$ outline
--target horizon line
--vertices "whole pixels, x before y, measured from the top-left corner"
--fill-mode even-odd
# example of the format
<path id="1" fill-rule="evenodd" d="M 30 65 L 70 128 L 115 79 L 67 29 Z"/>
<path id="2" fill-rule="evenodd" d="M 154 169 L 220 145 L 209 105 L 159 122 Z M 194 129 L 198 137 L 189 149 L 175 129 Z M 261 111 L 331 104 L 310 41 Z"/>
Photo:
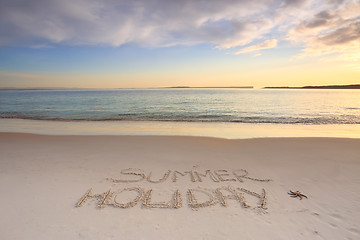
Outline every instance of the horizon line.
<path id="1" fill-rule="evenodd" d="M 227 89 L 225 88 L 232 89 L 307 89 L 318 88 L 316 89 L 333 88 L 353 87 L 355 86 L 360 88 L 359 82 L 354 84 L 338 85 L 317 85 L 293 87 L 294 86 L 267 86 L 258 88 L 253 86 L 206 86 L 202 87 L 198 86 L 192 87 L 194 86 L 177 86 L 155 87 L 121 87 L 105 88 L 73 87 L 0 87 L 0 90 L 103 90 L 126 89 L 200 89 L 206 89 L 204 88 L 215 89 L 217 88 L 222 89 Z"/>

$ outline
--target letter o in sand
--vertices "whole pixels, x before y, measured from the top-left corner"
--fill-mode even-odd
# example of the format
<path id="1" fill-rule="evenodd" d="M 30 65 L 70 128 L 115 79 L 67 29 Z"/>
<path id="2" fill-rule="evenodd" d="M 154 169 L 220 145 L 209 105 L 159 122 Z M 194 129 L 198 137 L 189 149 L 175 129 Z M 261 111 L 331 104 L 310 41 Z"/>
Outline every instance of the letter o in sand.
<path id="1" fill-rule="evenodd" d="M 116 194 L 114 198 L 114 202 L 113 204 L 115 207 L 126 208 L 134 207 L 140 200 L 143 194 L 143 189 L 136 187 L 132 187 L 134 188 L 126 188 L 120 191 Z M 130 191 L 137 192 L 138 194 L 136 198 L 129 202 L 125 203 L 120 203 L 117 201 L 117 197 L 123 192 L 125 192 L 126 191 Z"/>

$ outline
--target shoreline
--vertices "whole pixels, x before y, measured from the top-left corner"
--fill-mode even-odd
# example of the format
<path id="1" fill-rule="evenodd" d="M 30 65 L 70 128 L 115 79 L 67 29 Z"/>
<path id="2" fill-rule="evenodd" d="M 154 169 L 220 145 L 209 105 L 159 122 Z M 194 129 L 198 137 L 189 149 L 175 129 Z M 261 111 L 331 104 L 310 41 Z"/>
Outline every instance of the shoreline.
<path id="1" fill-rule="evenodd" d="M 359 138 L 343 137 L 300 137 L 296 136 L 278 137 L 263 137 L 241 138 L 225 138 L 213 136 L 207 136 L 185 135 L 126 135 L 122 134 L 116 135 L 96 134 L 92 135 L 88 134 L 46 134 L 38 133 L 16 132 L 4 132 L 0 131 L 0 137 L 9 136 L 17 137 L 21 138 L 24 137 L 28 138 L 35 137 L 66 138 L 77 138 L 81 139 L 92 138 L 142 138 L 146 139 L 147 138 L 166 138 L 173 139 L 177 138 L 182 139 L 202 139 L 228 141 L 248 141 L 265 140 L 263 141 L 272 140 L 305 140 L 303 141 L 310 140 L 326 140 L 326 139 L 330 140 L 334 139 L 335 140 L 352 140 L 356 141 L 360 140 Z"/>
<path id="2" fill-rule="evenodd" d="M 140 136 L 144 135 L 157 136 L 192 136 L 213 137 L 229 139 L 270 138 L 268 137 L 326 137 L 349 138 L 360 138 L 360 124 L 329 124 L 325 125 L 269 124 L 255 124 L 241 123 L 219 122 L 184 122 L 152 121 L 74 121 L 70 122 L 64 121 L 56 121 L 17 119 L 0 119 L 0 132 L 6 132 L 29 133 L 49 135 L 131 135 Z"/>
<path id="3" fill-rule="evenodd" d="M 0 191 L 7 194 L 1 200 L 0 235 L 1 239 L 97 239 L 101 238 L 114 239 L 124 238 L 129 239 L 180 239 L 237 239 L 242 238 L 258 240 L 263 239 L 359 239 L 360 233 L 358 201 L 360 197 L 358 175 L 360 168 L 360 139 L 338 138 L 273 138 L 231 139 L 183 136 L 87 136 L 41 135 L 18 133 L 0 133 Z M 307 197 L 301 200 L 288 195 L 289 190 L 299 191 Z"/>

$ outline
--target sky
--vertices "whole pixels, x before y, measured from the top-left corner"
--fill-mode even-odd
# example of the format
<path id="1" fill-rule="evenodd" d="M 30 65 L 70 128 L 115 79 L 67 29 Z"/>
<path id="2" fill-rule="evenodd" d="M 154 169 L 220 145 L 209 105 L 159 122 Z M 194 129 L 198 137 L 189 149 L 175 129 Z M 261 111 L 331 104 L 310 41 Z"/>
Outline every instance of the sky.
<path id="1" fill-rule="evenodd" d="M 360 0 L 185 0 L 101 0 L 0 0 L 0 87 L 30 88 L 37 87 L 92 88 L 137 88 L 179 86 L 205 87 L 228 86 L 252 86 L 259 88 L 266 86 L 293 86 L 347 84 L 360 84 Z"/>

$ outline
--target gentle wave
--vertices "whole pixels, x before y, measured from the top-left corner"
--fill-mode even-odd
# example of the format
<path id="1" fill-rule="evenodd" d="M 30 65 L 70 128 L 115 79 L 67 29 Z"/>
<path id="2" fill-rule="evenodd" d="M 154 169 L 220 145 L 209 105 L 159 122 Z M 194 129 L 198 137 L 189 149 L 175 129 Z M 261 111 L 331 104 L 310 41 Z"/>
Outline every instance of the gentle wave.
<path id="1" fill-rule="evenodd" d="M 162 121 L 185 122 L 222 122 L 286 124 L 360 124 L 360 91 L 332 91 L 328 90 L 314 91 L 300 90 L 296 91 L 292 90 L 273 91 L 269 90 L 251 90 L 197 89 L 175 89 L 147 90 L 115 90 L 107 91 L 103 90 L 83 91 L 0 91 L 0 118 L 7 119 L 19 119 L 65 121 Z"/>
<path id="2" fill-rule="evenodd" d="M 37 117 L 26 116 L 0 116 L 1 119 L 22 119 L 27 120 L 50 121 L 67 121 L 71 122 L 90 121 L 148 121 L 171 122 L 220 122 L 227 123 L 225 122 L 234 123 L 244 123 L 267 124 L 305 124 L 310 125 L 339 124 L 360 124 L 360 120 L 353 121 L 321 118 L 311 119 L 293 118 L 287 119 L 278 118 L 274 119 L 254 118 L 248 117 L 241 119 L 232 119 L 228 120 L 222 119 L 179 119 L 141 118 L 78 118 L 74 119 L 66 118 Z"/>

